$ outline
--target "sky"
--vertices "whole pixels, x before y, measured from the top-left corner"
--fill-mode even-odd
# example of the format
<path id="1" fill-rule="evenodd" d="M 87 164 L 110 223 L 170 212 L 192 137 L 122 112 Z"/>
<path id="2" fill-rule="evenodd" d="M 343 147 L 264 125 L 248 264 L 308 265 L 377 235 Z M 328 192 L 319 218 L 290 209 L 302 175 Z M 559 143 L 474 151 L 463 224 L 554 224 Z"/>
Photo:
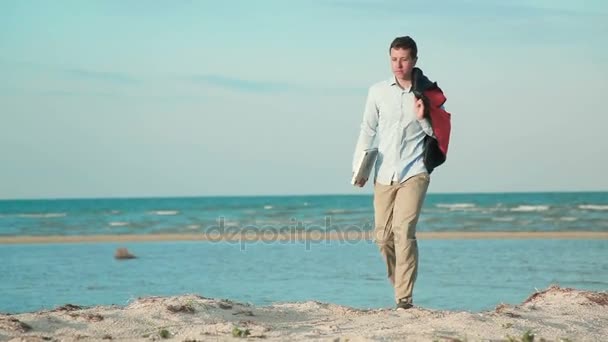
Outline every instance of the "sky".
<path id="1" fill-rule="evenodd" d="M 0 10 L 0 199 L 122 197 L 344 194 L 372 194 L 372 187 L 356 188 L 350 185 L 352 159 L 368 87 L 391 76 L 387 47 L 395 36 L 411 35 L 419 44 L 419 66 L 447 95 L 446 109 L 452 113 L 452 134 L 447 162 L 433 172 L 429 193 L 553 191 L 608 191 L 608 139 L 604 139 L 608 118 L 604 99 L 608 96 L 608 2 L 601 0 L 576 1 L 470 0 L 452 1 L 362 0 L 156 1 L 114 0 L 96 1 L 2 0 Z"/>

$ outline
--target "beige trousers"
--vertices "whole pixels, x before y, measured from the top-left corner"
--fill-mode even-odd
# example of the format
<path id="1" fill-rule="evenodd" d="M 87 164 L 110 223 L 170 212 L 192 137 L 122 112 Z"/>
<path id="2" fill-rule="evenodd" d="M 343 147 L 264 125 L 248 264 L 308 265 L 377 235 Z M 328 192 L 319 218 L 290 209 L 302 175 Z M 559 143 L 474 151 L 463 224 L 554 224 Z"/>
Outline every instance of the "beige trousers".
<path id="1" fill-rule="evenodd" d="M 378 246 L 387 266 L 388 277 L 395 290 L 395 302 L 402 300 L 412 302 L 413 290 L 417 275 L 418 263 L 418 249 L 416 237 L 416 226 L 430 181 L 429 173 L 422 173 L 409 178 L 401 183 L 395 182 L 391 185 L 375 184 L 374 189 L 375 235 L 374 239 Z"/>

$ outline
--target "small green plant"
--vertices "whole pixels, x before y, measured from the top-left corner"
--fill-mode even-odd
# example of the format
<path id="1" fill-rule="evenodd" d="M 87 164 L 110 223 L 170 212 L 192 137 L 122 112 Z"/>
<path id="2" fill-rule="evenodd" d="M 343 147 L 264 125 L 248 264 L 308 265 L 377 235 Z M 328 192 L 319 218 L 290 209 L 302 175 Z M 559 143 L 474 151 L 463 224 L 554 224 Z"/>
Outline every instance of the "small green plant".
<path id="1" fill-rule="evenodd" d="M 514 337 L 507 335 L 507 337 L 506 337 L 508 342 L 534 342 L 535 336 L 535 335 L 531 330 L 527 330 L 522 336 L 520 339 L 516 337 Z M 545 340 L 541 338 L 540 342 L 544 341 Z"/>
<path id="2" fill-rule="evenodd" d="M 184 306 L 185 310 L 190 313 L 194 313 L 195 311 L 194 305 L 192 301 L 188 301 Z"/>
<path id="3" fill-rule="evenodd" d="M 160 337 L 164 339 L 166 339 L 170 337 L 170 333 L 169 331 L 165 329 L 161 329 L 159 332 Z"/>
<path id="4" fill-rule="evenodd" d="M 233 337 L 246 337 L 250 335 L 250 331 L 247 329 L 241 329 L 235 326 L 232 331 L 232 332 Z"/>
<path id="5" fill-rule="evenodd" d="M 530 329 L 523 334 L 521 341 L 522 339 L 522 342 L 534 342 L 535 335 L 534 334 Z"/>
<path id="6" fill-rule="evenodd" d="M 504 323 L 503 322 L 502 327 L 506 329 L 513 327 L 513 323 L 507 322 L 509 323 Z"/>

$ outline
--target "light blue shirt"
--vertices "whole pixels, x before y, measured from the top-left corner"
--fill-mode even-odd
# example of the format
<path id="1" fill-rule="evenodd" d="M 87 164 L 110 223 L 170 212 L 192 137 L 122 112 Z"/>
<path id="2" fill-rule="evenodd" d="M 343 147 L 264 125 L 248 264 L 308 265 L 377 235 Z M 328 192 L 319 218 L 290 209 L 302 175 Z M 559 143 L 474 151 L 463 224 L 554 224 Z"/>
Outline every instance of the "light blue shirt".
<path id="1" fill-rule="evenodd" d="M 388 185 L 393 181 L 403 182 L 409 178 L 418 174 L 427 172 L 423 161 L 424 139 L 427 134 L 433 136 L 432 127 L 427 119 L 417 120 L 414 108 L 416 99 L 411 89 L 402 89 L 393 76 L 389 79 L 372 85 L 369 90 L 353 159 L 353 173 L 364 150 L 372 147 L 377 141 L 378 155 L 375 167 L 375 182 Z"/>

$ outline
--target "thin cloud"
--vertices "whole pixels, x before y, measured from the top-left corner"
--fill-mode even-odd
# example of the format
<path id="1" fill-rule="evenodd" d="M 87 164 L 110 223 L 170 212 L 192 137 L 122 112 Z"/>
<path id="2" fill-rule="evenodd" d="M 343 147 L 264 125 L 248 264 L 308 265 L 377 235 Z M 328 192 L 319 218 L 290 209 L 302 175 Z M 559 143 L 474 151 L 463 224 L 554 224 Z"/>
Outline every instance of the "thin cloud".
<path id="1" fill-rule="evenodd" d="M 73 67 L 34 62 L 10 60 L 0 58 L 0 66 L 5 66 L 14 70 L 16 69 L 22 72 L 29 72 L 59 74 L 65 77 L 76 79 L 80 79 L 94 81 L 99 81 L 107 83 L 112 83 L 129 84 L 138 83 L 140 80 L 131 74 L 125 72 L 109 71 L 104 71 L 88 69 L 77 67 Z"/>
<path id="2" fill-rule="evenodd" d="M 253 80 L 235 78 L 222 75 L 212 74 L 206 74 L 202 75 L 196 75 L 191 78 L 193 81 L 206 84 L 212 86 L 243 92 L 256 93 L 275 93 L 296 90 L 300 87 L 288 83 Z"/>
<path id="3" fill-rule="evenodd" d="M 98 92 L 100 91 L 92 92 L 87 91 L 65 90 L 41 90 L 39 91 L 30 91 L 30 93 L 34 95 L 54 97 L 100 97 L 113 98 L 121 96 L 121 93 L 111 92 Z"/>
<path id="4" fill-rule="evenodd" d="M 63 73 L 71 77 L 88 80 L 123 84 L 131 84 L 136 83 L 139 81 L 129 74 L 120 72 L 110 72 L 104 71 L 90 70 L 78 68 L 70 68 L 68 69 L 62 69 Z"/>
<path id="5" fill-rule="evenodd" d="M 195 82 L 202 83 L 214 87 L 222 88 L 240 92 L 257 93 L 297 93 L 306 95 L 329 96 L 340 96 L 359 95 L 366 92 L 366 87 L 330 87 L 322 85 L 316 86 L 302 85 L 284 82 L 273 82 L 261 80 L 241 79 L 215 74 L 206 74 L 204 75 L 195 75 L 189 79 Z"/>
<path id="6" fill-rule="evenodd" d="M 397 1 L 393 0 L 377 1 L 362 0 L 354 1 L 334 0 L 326 3 L 326 5 L 343 9 L 357 11 L 365 13 L 375 12 L 394 16 L 413 15 L 422 15 L 452 17 L 499 17 L 510 18 L 514 17 L 535 18 L 549 15 L 556 16 L 579 16 L 598 15 L 598 13 L 570 9 L 557 7 L 540 7 L 518 2 L 505 3 L 489 2 L 483 1 L 434 3 L 411 1 Z"/>

